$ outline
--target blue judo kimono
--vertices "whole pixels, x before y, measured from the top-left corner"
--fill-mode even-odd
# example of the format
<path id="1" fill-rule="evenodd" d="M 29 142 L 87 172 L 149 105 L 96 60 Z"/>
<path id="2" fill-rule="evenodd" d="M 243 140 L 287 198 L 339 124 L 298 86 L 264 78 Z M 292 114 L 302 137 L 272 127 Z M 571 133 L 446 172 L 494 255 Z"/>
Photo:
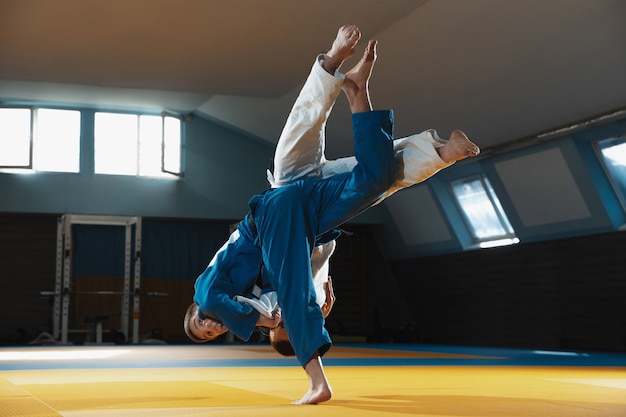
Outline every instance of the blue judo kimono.
<path id="1" fill-rule="evenodd" d="M 260 314 L 250 306 L 233 300 L 235 295 L 251 296 L 261 268 L 265 291 L 276 290 L 285 326 L 298 360 L 303 367 L 318 350 L 321 356 L 331 347 L 331 339 L 324 326 L 324 319 L 316 298 L 310 263 L 310 255 L 318 239 L 371 206 L 394 182 L 397 172 L 393 148 L 393 114 L 391 110 L 359 113 L 352 115 L 356 159 L 358 163 L 352 171 L 325 179 L 305 178 L 283 187 L 269 189 L 249 200 L 250 212 L 216 255 L 203 273 L 196 279 L 194 300 L 202 313 L 220 320 L 231 331 L 241 339 L 248 341 Z"/>

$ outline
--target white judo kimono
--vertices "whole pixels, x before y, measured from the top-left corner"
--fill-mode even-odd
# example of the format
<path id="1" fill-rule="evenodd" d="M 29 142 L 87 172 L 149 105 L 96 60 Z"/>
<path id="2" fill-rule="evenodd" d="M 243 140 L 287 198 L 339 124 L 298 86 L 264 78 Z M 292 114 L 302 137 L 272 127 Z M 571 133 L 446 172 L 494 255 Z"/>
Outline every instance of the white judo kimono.
<path id="1" fill-rule="evenodd" d="M 332 75 L 326 72 L 321 65 L 324 55 L 319 55 L 313 65 L 310 73 L 288 117 L 278 142 L 274 158 L 274 171 L 267 170 L 267 178 L 272 188 L 284 186 L 304 177 L 326 178 L 353 170 L 357 162 L 354 156 L 331 160 L 326 159 L 325 153 L 326 135 L 325 129 L 328 118 L 341 89 L 345 76 L 339 72 Z M 424 181 L 442 169 L 451 165 L 440 158 L 435 149 L 445 143 L 432 128 L 420 133 L 394 140 L 394 150 L 398 171 L 395 183 L 380 198 L 377 203 L 402 189 Z M 324 285 L 327 281 L 329 270 L 328 261 L 335 248 L 335 242 L 331 241 L 314 249 L 311 258 L 312 268 L 318 303 L 322 305 L 325 301 Z"/>

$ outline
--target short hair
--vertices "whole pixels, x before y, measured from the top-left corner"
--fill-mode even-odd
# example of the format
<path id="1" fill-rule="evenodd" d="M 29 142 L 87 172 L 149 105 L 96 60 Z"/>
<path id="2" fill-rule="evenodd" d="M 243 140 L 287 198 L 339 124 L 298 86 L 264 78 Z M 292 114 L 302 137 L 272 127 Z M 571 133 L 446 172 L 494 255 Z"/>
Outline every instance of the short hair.
<path id="1" fill-rule="evenodd" d="M 273 348 L 280 354 L 284 356 L 295 356 L 295 352 L 292 345 L 288 339 L 276 339 L 274 336 L 275 333 L 273 328 L 270 331 L 270 343 Z"/>
<path id="2" fill-rule="evenodd" d="M 191 320 L 193 320 L 194 316 L 197 316 L 199 308 L 197 304 L 194 301 L 188 308 L 185 315 L 184 320 L 184 330 L 186 334 L 189 339 L 196 343 L 203 343 L 209 341 L 205 339 L 200 339 L 196 336 L 195 336 L 191 330 L 190 325 Z"/>

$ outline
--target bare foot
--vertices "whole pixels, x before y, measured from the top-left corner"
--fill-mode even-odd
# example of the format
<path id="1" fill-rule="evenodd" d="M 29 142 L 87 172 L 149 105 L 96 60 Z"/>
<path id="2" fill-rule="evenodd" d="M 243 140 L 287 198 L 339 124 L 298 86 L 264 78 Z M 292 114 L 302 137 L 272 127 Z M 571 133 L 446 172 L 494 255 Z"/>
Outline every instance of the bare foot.
<path id="1" fill-rule="evenodd" d="M 345 79 L 342 88 L 346 95 L 350 104 L 353 113 L 373 110 L 372 109 L 369 96 L 369 80 L 371 76 L 374 64 L 377 58 L 376 49 L 377 41 L 370 40 L 360 61 L 349 71 L 345 75 Z"/>
<path id="2" fill-rule="evenodd" d="M 315 391 L 311 388 L 300 400 L 294 401 L 291 404 L 298 405 L 316 404 L 330 400 L 332 396 L 332 392 L 330 389 L 326 390 L 319 390 Z"/>
<path id="3" fill-rule="evenodd" d="M 320 355 L 315 355 L 305 364 L 305 370 L 309 378 L 310 388 L 300 400 L 294 401 L 291 403 L 296 405 L 315 404 L 329 400 L 332 396 L 332 390 L 325 375 Z"/>
<path id="4" fill-rule="evenodd" d="M 454 130 L 451 134 L 448 142 L 441 147 L 437 148 L 438 153 L 442 160 L 449 163 L 461 160 L 470 157 L 477 156 L 480 152 L 479 147 L 468 139 L 468 137 L 462 132 L 458 130 Z"/>
<path id="5" fill-rule="evenodd" d="M 360 39 L 361 34 L 357 26 L 353 25 L 343 25 L 338 31 L 337 36 L 332 45 L 330 50 L 326 54 L 322 63 L 323 68 L 330 74 L 334 74 L 345 60 L 351 57 L 354 53 L 354 49 Z"/>

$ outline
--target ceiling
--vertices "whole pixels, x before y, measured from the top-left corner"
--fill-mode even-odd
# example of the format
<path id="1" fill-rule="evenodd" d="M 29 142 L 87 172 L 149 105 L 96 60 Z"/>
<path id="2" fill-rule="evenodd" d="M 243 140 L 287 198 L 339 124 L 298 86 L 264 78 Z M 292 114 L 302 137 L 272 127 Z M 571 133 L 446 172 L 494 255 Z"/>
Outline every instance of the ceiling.
<path id="1" fill-rule="evenodd" d="M 464 130 L 484 149 L 492 149 L 626 108 L 626 2 L 622 0 L 341 0 L 237 0 L 229 1 L 193 0 L 0 0 L 0 102 L 11 103 L 34 101 L 57 104 L 79 104 L 103 108 L 164 109 L 179 112 L 196 112 L 275 144 L 292 103 L 317 53 L 326 52 L 341 24 L 358 24 L 363 34 L 358 56 L 369 37 L 379 40 L 378 59 L 370 86 L 375 108 L 395 108 L 397 137 L 435 127 L 443 137 L 456 128 Z M 327 152 L 330 158 L 352 153 L 348 104 L 340 99 L 329 122 Z M 342 69 L 349 69 L 355 58 Z"/>

